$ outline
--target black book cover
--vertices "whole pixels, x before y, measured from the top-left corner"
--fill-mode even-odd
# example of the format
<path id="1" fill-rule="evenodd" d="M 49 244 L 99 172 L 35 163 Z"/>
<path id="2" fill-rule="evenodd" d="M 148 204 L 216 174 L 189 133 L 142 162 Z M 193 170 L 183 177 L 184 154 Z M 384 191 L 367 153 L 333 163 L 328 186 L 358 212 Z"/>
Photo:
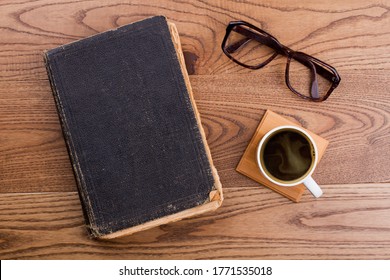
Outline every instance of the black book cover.
<path id="1" fill-rule="evenodd" d="M 185 79 L 187 74 L 183 72 L 166 18 L 161 16 L 156 16 L 46 51 L 44 56 L 64 135 L 72 163 L 87 224 L 93 236 L 102 237 L 169 216 L 207 203 L 212 200 L 210 195 L 220 184 L 211 160 L 210 155 L 194 104 Z"/>

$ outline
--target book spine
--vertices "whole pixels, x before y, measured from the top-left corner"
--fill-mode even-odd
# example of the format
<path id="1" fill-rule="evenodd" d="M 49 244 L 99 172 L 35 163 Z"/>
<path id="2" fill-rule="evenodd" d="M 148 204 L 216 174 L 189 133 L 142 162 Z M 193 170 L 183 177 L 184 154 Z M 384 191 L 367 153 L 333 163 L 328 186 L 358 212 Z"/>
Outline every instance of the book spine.
<path id="1" fill-rule="evenodd" d="M 49 79 L 50 84 L 61 126 L 63 135 L 66 143 L 66 147 L 72 164 L 72 168 L 77 184 L 78 193 L 80 198 L 84 216 L 87 226 L 88 230 L 91 235 L 96 237 L 100 236 L 99 232 L 95 224 L 95 218 L 92 211 L 90 211 L 91 207 L 91 202 L 86 191 L 85 182 L 78 160 L 74 147 L 71 135 L 70 134 L 67 123 L 66 116 L 65 116 L 60 97 L 55 81 L 52 75 L 51 62 L 49 56 L 46 51 L 43 56 L 44 56 L 44 60 Z"/>

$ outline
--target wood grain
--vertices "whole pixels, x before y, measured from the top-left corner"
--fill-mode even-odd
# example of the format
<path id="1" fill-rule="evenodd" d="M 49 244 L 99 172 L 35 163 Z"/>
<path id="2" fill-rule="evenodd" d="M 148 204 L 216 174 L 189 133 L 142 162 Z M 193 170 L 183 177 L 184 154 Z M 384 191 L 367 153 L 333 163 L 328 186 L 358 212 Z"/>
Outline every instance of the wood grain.
<path id="1" fill-rule="evenodd" d="M 307 52 L 328 62 L 337 68 L 341 74 L 356 69 L 390 69 L 390 44 L 389 33 L 390 19 L 389 6 L 381 0 L 369 1 L 335 1 L 324 4 L 306 1 L 294 0 L 287 4 L 283 1 L 248 1 L 244 2 L 224 1 L 160 1 L 154 0 L 146 2 L 142 1 L 83 1 L 63 0 L 57 1 L 41 1 L 1 2 L 0 8 L 0 80 L 27 80 L 46 79 L 46 73 L 43 67 L 41 54 L 43 50 L 47 49 L 156 14 L 163 14 L 176 24 L 181 35 L 184 51 L 199 58 L 194 62 L 194 74 L 219 74 L 244 72 L 248 70 L 233 64 L 221 53 L 220 46 L 227 23 L 231 20 L 246 20 L 252 22 L 268 31 L 291 48 Z M 279 68 L 284 67 L 285 58 L 280 58 L 271 64 L 266 70 L 279 72 Z"/>
<path id="2" fill-rule="evenodd" d="M 258 259 L 386 259 L 390 257 L 390 185 L 372 185 L 331 185 L 323 186 L 325 193 L 321 202 L 312 199 L 310 193 L 298 204 L 292 203 L 287 199 L 264 188 L 254 188 L 246 186 L 238 186 L 227 191 L 224 206 L 214 212 L 197 217 L 166 225 L 111 242 L 96 241 L 87 237 L 77 193 L 0 194 L 0 259 L 105 259 L 109 258 L 122 259 Z"/>
<path id="3" fill-rule="evenodd" d="M 224 187 L 228 188 L 247 182 L 247 178 L 237 173 L 235 169 L 266 109 L 269 109 L 297 123 L 330 141 L 328 148 L 314 175 L 319 184 L 390 182 L 389 162 L 390 138 L 390 84 L 363 84 L 367 76 L 372 80 L 388 80 L 387 71 L 360 71 L 343 75 L 343 81 L 339 88 L 327 101 L 320 104 L 308 102 L 297 97 L 285 87 L 282 75 L 272 73 L 244 75 L 190 75 L 194 94 L 214 161 L 220 175 Z M 76 187 L 48 81 L 39 81 L 3 82 L 4 87 L 0 87 L 0 149 L 1 153 L 0 192 L 76 191 Z M 255 182 L 252 187 L 258 187 Z"/>
<path id="4" fill-rule="evenodd" d="M 5 259 L 53 258 L 176 259 L 227 259 L 231 258 L 296 259 L 390 259 L 389 218 L 390 184 L 390 34 L 390 3 L 381 0 L 333 1 L 209 1 L 171 0 L 167 1 L 31 0 L 5 0 L 0 2 L 0 258 Z M 225 202 L 217 212 L 153 229 L 116 242 L 98 242 L 87 237 L 75 184 L 42 58 L 42 51 L 156 14 L 164 14 L 177 25 L 195 97 L 214 161 L 225 190 Z M 331 142 L 313 177 L 321 184 L 325 194 L 322 199 L 315 202 L 307 192 L 299 203 L 295 204 L 238 173 L 235 169 L 259 122 L 267 108 L 301 125 Z M 248 21 L 268 31 L 290 48 L 306 52 L 336 67 L 342 78 L 340 86 L 326 102 L 317 104 L 298 99 L 284 85 L 285 57 L 279 57 L 261 70 L 254 71 L 238 66 L 221 53 L 220 45 L 228 22 L 240 19 Z"/>
<path id="5" fill-rule="evenodd" d="M 217 168 L 222 175 L 222 182 L 224 186 L 233 180 L 235 184 L 242 182 L 241 178 L 235 176 L 231 170 L 235 167 L 253 134 L 266 109 L 269 109 L 301 125 L 311 131 L 330 141 L 329 145 L 313 177 L 321 184 L 385 182 L 390 182 L 389 156 L 390 144 L 390 98 L 388 94 L 390 90 L 390 83 L 362 83 L 368 77 L 378 81 L 386 81 L 387 71 L 364 72 L 354 71 L 354 74 L 345 74 L 343 82 L 334 94 L 325 102 L 318 104 L 307 102 L 296 97 L 285 87 L 281 73 L 279 79 L 270 74 L 235 75 L 215 76 L 196 76 L 191 80 L 203 122 L 209 135 L 208 139 Z M 224 182 L 225 175 L 229 178 Z"/>

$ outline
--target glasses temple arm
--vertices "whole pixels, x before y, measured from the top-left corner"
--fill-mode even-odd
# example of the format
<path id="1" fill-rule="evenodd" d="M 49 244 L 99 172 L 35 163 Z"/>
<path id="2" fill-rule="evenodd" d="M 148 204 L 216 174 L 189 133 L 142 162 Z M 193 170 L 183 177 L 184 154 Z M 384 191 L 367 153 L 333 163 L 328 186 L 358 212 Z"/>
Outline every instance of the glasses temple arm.
<path id="1" fill-rule="evenodd" d="M 296 52 L 291 55 L 289 59 L 289 60 L 292 58 L 308 68 L 309 68 L 311 77 L 310 92 L 311 98 L 315 99 L 319 99 L 319 93 L 317 75 L 317 69 L 323 69 L 322 67 L 318 68 L 316 64 L 311 61 L 306 54 Z"/>
<path id="2" fill-rule="evenodd" d="M 312 98 L 314 99 L 318 99 L 320 98 L 319 93 L 318 85 L 317 74 L 316 67 L 314 63 L 310 62 L 311 66 L 311 84 L 310 93 Z"/>
<path id="3" fill-rule="evenodd" d="M 225 49 L 228 53 L 232 53 L 236 52 L 236 51 L 247 43 L 252 39 L 249 38 L 244 38 L 226 47 Z"/>
<path id="4" fill-rule="evenodd" d="M 315 68 L 316 73 L 317 73 L 324 78 L 332 82 L 334 81 L 334 79 L 339 75 L 337 75 L 331 71 L 321 65 L 315 61 L 316 59 L 306 54 L 304 55 L 313 58 L 314 61 L 311 61 L 306 58 L 302 58 L 299 56 L 294 56 L 294 60 L 295 59 L 301 63 L 309 68 L 313 67 L 312 66 L 312 64 Z M 321 61 L 321 63 L 328 65 L 327 64 Z"/>
<path id="5" fill-rule="evenodd" d="M 229 53 L 233 53 L 250 41 L 252 39 L 258 42 L 268 46 L 272 48 L 274 48 L 274 44 L 273 40 L 266 36 L 259 34 L 253 32 L 247 29 L 240 26 L 235 26 L 233 31 L 234 31 L 247 37 L 245 38 L 244 38 L 226 47 L 226 51 Z"/>

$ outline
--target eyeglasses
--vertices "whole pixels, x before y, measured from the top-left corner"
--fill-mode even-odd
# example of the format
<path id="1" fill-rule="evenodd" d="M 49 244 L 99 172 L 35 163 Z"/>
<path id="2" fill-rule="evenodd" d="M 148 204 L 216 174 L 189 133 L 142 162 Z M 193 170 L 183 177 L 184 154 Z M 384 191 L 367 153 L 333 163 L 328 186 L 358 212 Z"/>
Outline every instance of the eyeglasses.
<path id="1" fill-rule="evenodd" d="M 242 66 L 252 69 L 260 69 L 269 63 L 279 54 L 287 56 L 287 63 L 285 73 L 285 81 L 289 89 L 300 97 L 318 102 L 326 100 L 339 84 L 341 79 L 335 68 L 314 57 L 301 52 L 294 51 L 283 45 L 273 36 L 249 23 L 242 21 L 231 21 L 226 28 L 226 34 L 222 43 L 222 50 L 230 59 Z"/>

